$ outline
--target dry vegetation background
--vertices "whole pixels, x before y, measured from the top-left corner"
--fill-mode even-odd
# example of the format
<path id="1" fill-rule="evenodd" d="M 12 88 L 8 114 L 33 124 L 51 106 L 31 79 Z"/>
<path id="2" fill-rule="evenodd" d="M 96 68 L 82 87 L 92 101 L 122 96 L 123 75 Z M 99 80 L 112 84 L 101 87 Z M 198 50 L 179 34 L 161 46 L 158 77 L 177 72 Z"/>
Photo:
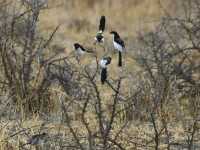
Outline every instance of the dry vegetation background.
<path id="1" fill-rule="evenodd" d="M 0 0 L 0 77 L 0 149 L 102 149 L 200 149 L 200 136 L 199 132 L 200 112 L 200 75 L 200 4 L 198 0 L 108 0 L 101 1 L 93 0 Z M 106 26 L 104 35 L 106 42 L 106 52 L 103 51 L 101 46 L 97 46 L 96 54 L 85 54 L 79 64 L 73 54 L 73 43 L 78 42 L 88 49 L 93 50 L 93 40 L 98 32 L 99 19 L 102 15 L 106 15 Z M 108 33 L 115 29 L 124 41 L 126 46 L 126 52 L 123 53 L 124 65 L 122 69 L 117 66 L 118 56 L 113 50 L 112 36 Z M 101 86 L 99 60 L 105 55 L 112 56 L 112 62 L 108 68 L 108 82 Z M 49 133 L 45 142 L 36 146 L 32 145 L 21 146 L 32 136 L 44 132 Z"/>

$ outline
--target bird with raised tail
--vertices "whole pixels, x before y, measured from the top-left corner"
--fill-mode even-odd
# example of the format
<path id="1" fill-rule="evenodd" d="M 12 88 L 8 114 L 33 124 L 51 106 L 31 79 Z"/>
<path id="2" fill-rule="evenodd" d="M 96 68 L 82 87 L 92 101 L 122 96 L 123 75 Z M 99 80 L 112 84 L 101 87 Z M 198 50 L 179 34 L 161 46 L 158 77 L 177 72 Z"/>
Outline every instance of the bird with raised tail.
<path id="1" fill-rule="evenodd" d="M 105 57 L 100 61 L 100 65 L 102 69 L 101 76 L 101 83 L 104 84 L 107 78 L 107 67 L 111 62 L 112 58 L 108 56 L 106 57 Z"/>
<path id="2" fill-rule="evenodd" d="M 124 42 L 122 41 L 119 35 L 116 31 L 111 31 L 110 34 L 113 34 L 113 40 L 114 48 L 116 51 L 117 49 L 119 53 L 119 57 L 118 66 L 121 67 L 122 67 L 122 54 L 123 48 L 125 48 Z"/>
<path id="3" fill-rule="evenodd" d="M 103 50 L 105 51 L 104 38 L 103 34 L 105 27 L 105 23 L 106 21 L 105 16 L 101 16 L 99 27 L 99 32 L 94 39 L 94 45 L 96 46 L 97 43 L 99 43 L 103 46 Z"/>

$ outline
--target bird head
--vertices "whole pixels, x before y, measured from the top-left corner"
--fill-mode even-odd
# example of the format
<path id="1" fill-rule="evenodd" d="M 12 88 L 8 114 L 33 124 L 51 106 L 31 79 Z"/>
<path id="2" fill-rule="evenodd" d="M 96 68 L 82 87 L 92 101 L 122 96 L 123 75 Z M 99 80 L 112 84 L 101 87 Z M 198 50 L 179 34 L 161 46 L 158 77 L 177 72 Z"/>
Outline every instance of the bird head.
<path id="1" fill-rule="evenodd" d="M 110 34 L 113 34 L 113 37 L 118 38 L 120 38 L 119 34 L 115 31 L 111 31 Z"/>
<path id="2" fill-rule="evenodd" d="M 108 66 L 111 62 L 112 58 L 107 56 L 103 58 L 100 62 L 101 67 L 103 68 L 107 68 L 107 64 Z"/>
<path id="3" fill-rule="evenodd" d="M 76 49 L 80 47 L 80 44 L 76 43 L 75 42 L 74 47 Z"/>
<path id="4" fill-rule="evenodd" d="M 119 34 L 115 31 L 111 31 L 110 34 L 115 34 L 113 35 Z"/>

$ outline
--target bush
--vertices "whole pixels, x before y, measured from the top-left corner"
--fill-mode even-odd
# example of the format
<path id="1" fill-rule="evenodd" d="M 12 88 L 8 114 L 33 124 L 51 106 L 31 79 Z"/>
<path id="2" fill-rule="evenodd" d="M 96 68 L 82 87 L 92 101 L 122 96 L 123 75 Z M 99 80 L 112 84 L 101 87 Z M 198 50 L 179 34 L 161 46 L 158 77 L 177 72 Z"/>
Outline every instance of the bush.
<path id="1" fill-rule="evenodd" d="M 67 127 L 63 129 L 66 136 L 62 136 L 51 135 L 44 148 L 49 149 L 54 148 L 65 149 L 146 149 L 151 148 L 158 149 L 175 147 L 192 149 L 199 148 L 198 141 L 199 136 L 198 132 L 199 126 L 199 86 L 200 64 L 199 60 L 200 50 L 200 5 L 198 1 L 192 0 L 182 1 L 185 15 L 183 18 L 174 18 L 168 14 L 159 1 L 160 7 L 166 13 L 166 17 L 155 23 L 156 25 L 155 29 L 149 33 L 143 34 L 139 31 L 137 40 L 135 56 L 140 68 L 138 72 L 131 74 L 126 65 L 119 70 L 115 78 L 111 77 L 109 73 L 105 85 L 101 85 L 100 80 L 100 75 L 99 56 L 93 55 L 86 61 L 90 62 L 85 65 L 77 64 L 72 53 L 64 57 L 60 57 L 59 53 L 56 49 L 57 46 L 52 46 L 53 39 L 60 25 L 55 28 L 49 36 L 42 36 L 37 27 L 38 19 L 41 11 L 48 6 L 46 1 L 28 0 L 23 0 L 18 4 L 12 5 L 11 1 L 3 0 L 0 5 L 0 66 L 1 70 L 0 79 L 0 89 L 2 93 L 1 97 L 7 96 L 6 108 L 17 112 L 16 120 L 18 129 L 9 126 L 8 137 L 12 138 L 22 132 L 28 132 L 23 125 L 23 121 L 18 121 L 18 117 L 22 120 L 26 118 L 34 116 L 35 112 L 45 118 L 42 124 L 39 128 L 39 134 L 49 122 L 56 122 L 56 132 L 60 135 L 61 127 Z M 4 145 L 9 145 L 8 138 L 4 138 Z M 50 119 L 45 117 L 48 113 L 52 115 Z M 130 51 L 126 51 L 122 54 L 125 57 Z M 175 139 L 177 132 L 182 135 Z M 177 131 L 178 126 L 182 126 L 181 131 Z M 5 112 L 1 112 L 1 116 L 6 116 Z M 132 85 L 133 79 L 138 81 Z M 0 131 L 2 132 L 7 123 Z M 10 11 L 11 7 L 16 9 Z M 78 28 L 82 27 L 80 22 Z M 11 107 L 7 107 L 8 102 Z M 13 134 L 13 130 L 18 133 Z M 124 89 L 127 88 L 128 92 Z"/>

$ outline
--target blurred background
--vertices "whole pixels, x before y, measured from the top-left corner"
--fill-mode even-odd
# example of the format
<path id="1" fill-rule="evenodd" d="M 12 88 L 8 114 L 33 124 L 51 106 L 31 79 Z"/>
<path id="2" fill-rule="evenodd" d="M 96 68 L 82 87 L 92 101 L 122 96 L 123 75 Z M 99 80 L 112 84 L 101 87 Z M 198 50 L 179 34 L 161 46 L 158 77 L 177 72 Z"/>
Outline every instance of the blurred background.
<path id="1" fill-rule="evenodd" d="M 90 143 L 94 148 L 101 149 L 103 144 L 109 149 L 120 149 L 120 145 L 126 149 L 159 149 L 170 149 L 171 143 L 182 148 L 200 148 L 199 140 L 200 136 L 198 131 L 199 127 L 199 73 L 199 59 L 200 55 L 199 28 L 200 21 L 199 12 L 200 5 L 198 0 L 66 0 L 0 0 L 0 38 L 0 83 L 0 142 L 0 149 L 20 149 L 27 139 L 33 135 L 44 132 L 49 134 L 49 141 L 46 145 L 45 149 L 60 149 L 78 149 L 82 146 L 87 147 Z M 113 51 L 113 37 L 108 33 L 113 30 L 118 32 L 125 44 L 127 52 L 123 52 L 123 60 L 127 59 L 122 69 L 117 66 L 118 54 Z M 98 64 L 101 58 L 106 55 L 112 56 L 112 61 L 108 68 L 108 78 L 111 84 L 100 84 L 101 70 Z M 104 34 L 106 52 L 99 44 L 94 50 L 93 41 L 98 32 L 100 19 L 103 14 L 106 18 L 106 22 Z M 77 42 L 87 49 L 94 51 L 94 54 L 87 53 L 80 59 L 80 63 L 71 55 L 74 51 L 73 45 Z M 101 120 L 105 131 L 99 133 Z M 109 147 L 103 141 L 110 143 Z"/>
<path id="2" fill-rule="evenodd" d="M 43 34 L 47 34 L 59 24 L 61 24 L 60 28 L 56 35 L 55 42 L 59 42 L 63 45 L 67 47 L 69 51 L 71 50 L 73 43 L 78 42 L 82 43 L 85 46 L 92 47 L 94 38 L 98 32 L 99 21 L 101 16 L 104 15 L 106 16 L 106 26 L 104 34 L 106 41 L 106 46 L 108 51 L 112 45 L 112 36 L 108 33 L 113 30 L 117 31 L 124 40 L 124 41 L 129 49 L 133 45 L 138 31 L 146 32 L 149 31 L 155 27 L 156 21 L 160 20 L 165 14 L 163 10 L 159 6 L 158 0 L 114 0 L 116 1 L 109 0 L 105 0 L 101 1 L 97 0 L 57 0 L 49 0 L 48 6 L 52 9 L 48 9 L 41 12 L 40 17 L 39 25 L 40 29 Z M 179 0 L 160 0 L 160 2 L 165 9 L 172 15 L 178 17 L 182 12 L 181 8 L 179 8 L 180 2 Z"/>

